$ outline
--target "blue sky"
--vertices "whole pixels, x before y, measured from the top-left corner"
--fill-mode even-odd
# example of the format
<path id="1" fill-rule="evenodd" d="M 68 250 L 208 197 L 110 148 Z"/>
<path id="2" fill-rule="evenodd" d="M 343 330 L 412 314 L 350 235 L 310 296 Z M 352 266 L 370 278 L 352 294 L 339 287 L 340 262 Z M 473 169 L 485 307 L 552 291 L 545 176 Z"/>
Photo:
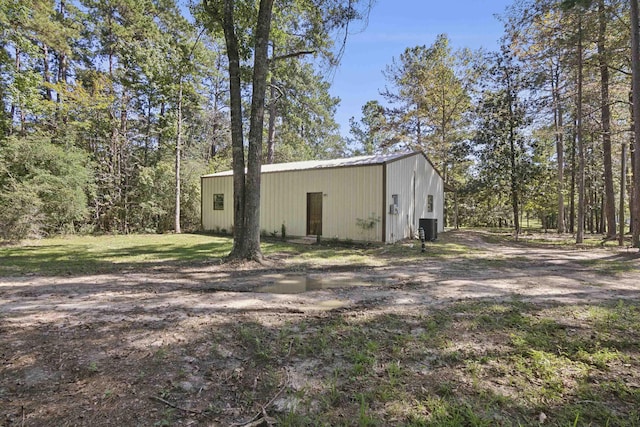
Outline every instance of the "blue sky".
<path id="1" fill-rule="evenodd" d="M 503 26 L 494 15 L 503 13 L 506 7 L 512 4 L 511 0 L 377 0 L 365 29 L 349 36 L 345 52 L 340 65 L 333 76 L 331 94 L 342 99 L 336 115 L 336 120 L 341 126 L 341 134 L 347 137 L 349 129 L 349 118 L 353 116 L 359 119 L 362 106 L 368 101 L 374 99 L 382 100 L 379 92 L 383 90 L 386 83 L 382 71 L 408 47 L 420 45 L 431 45 L 438 34 L 447 33 L 454 48 L 468 47 L 474 49 L 481 47 L 494 50 L 503 32 Z M 353 30 L 360 30 L 362 26 Z"/>

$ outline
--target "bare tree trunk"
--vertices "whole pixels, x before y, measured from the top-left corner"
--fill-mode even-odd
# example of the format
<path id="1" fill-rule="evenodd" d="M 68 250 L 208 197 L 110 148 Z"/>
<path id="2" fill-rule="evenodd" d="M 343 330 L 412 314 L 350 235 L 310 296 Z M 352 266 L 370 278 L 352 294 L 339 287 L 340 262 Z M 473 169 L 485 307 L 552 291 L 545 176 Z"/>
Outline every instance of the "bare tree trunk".
<path id="1" fill-rule="evenodd" d="M 622 143 L 621 160 L 620 190 L 619 211 L 619 246 L 624 246 L 625 224 L 625 197 L 626 175 L 626 164 L 627 160 L 626 149 L 626 144 Z"/>
<path id="2" fill-rule="evenodd" d="M 513 213 L 515 234 L 516 240 L 517 240 L 521 230 L 520 228 L 519 215 L 519 200 L 517 176 L 516 166 L 515 151 L 515 147 L 513 126 L 510 124 L 510 151 L 511 173 L 511 200 Z"/>
<path id="3" fill-rule="evenodd" d="M 454 226 L 457 231 L 459 228 L 459 214 L 458 195 L 457 191 L 458 190 L 454 191 L 454 222 L 455 222 Z"/>
<path id="4" fill-rule="evenodd" d="M 606 238 L 613 238 L 616 234 L 615 207 L 615 192 L 613 182 L 612 151 L 611 142 L 611 118 L 609 88 L 609 70 L 607 62 L 607 51 L 605 42 L 607 26 L 604 0 L 599 0 L 598 6 L 599 24 L 599 29 L 597 45 L 601 82 L 601 109 L 602 135 L 604 158 L 604 184 L 605 195 L 603 216 L 606 216 Z"/>
<path id="5" fill-rule="evenodd" d="M 606 206 L 605 197 L 600 198 L 600 207 L 599 212 L 596 212 L 597 224 L 597 233 L 601 234 L 605 234 L 605 226 L 606 228 L 605 220 L 605 216 Z M 615 223 L 614 225 L 614 231 L 615 229 Z M 614 209 L 614 213 L 615 215 L 615 211 Z"/>
<path id="6" fill-rule="evenodd" d="M 632 194 L 632 245 L 635 247 L 640 247 L 640 147 L 640 33 L 638 17 L 638 0 L 631 0 L 631 35 L 632 55 L 633 107 L 634 129 L 634 144 L 632 154 L 633 161 L 632 166 L 633 177 Z"/>
<path id="7" fill-rule="evenodd" d="M 519 202 L 518 179 L 516 156 L 515 149 L 516 151 L 515 131 L 513 123 L 513 117 L 514 113 L 513 106 L 514 98 L 512 95 L 512 89 L 509 82 L 507 89 L 508 91 L 509 127 L 510 161 L 511 171 L 510 175 L 511 185 L 511 201 L 512 205 L 515 235 L 516 240 L 517 240 L 521 231 L 519 215 Z"/>
<path id="8" fill-rule="evenodd" d="M 181 157 L 182 135 L 182 113 L 183 91 L 183 87 L 182 76 L 180 76 L 178 97 L 177 114 L 177 131 L 175 157 L 175 222 L 174 220 L 175 228 L 175 233 L 180 234 L 181 232 L 181 224 L 180 220 L 181 214 L 181 180 L 180 176 L 181 170 Z"/>
<path id="9" fill-rule="evenodd" d="M 148 94 L 147 118 L 146 134 L 143 155 L 143 165 L 148 167 L 149 163 L 148 159 L 149 157 L 149 152 L 151 144 L 151 125 L 152 103 L 150 94 Z"/>
<path id="10" fill-rule="evenodd" d="M 26 116 L 24 110 L 24 104 L 23 100 L 19 98 L 18 100 L 18 104 L 15 103 L 15 100 L 12 104 L 11 111 L 11 116 L 12 124 L 17 109 L 19 111 L 20 125 L 20 135 L 26 135 Z M 16 60 L 15 58 L 15 65 L 16 73 L 20 74 L 21 68 L 21 63 L 20 56 L 21 52 L 19 48 L 16 46 L 15 51 Z"/>
<path id="11" fill-rule="evenodd" d="M 576 244 L 583 243 L 584 237 L 585 203 L 584 197 L 585 185 L 585 154 L 582 127 L 582 122 L 583 118 L 582 107 L 583 75 L 583 55 L 582 32 L 582 19 L 580 15 L 578 26 L 578 45 L 577 49 L 578 59 L 577 99 L 577 131 L 578 153 L 579 168 L 578 175 L 578 210 L 577 221 Z"/>
<path id="12" fill-rule="evenodd" d="M 67 76 L 68 72 L 67 67 L 67 61 L 66 56 L 63 52 L 58 52 L 58 69 L 57 82 L 62 83 L 66 85 L 67 81 Z M 65 19 L 65 8 L 66 4 L 64 0 L 60 1 L 59 13 L 60 19 Z M 62 102 L 62 94 L 57 90 L 57 102 L 60 103 Z M 65 115 L 62 120 L 67 120 Z"/>
<path id="13" fill-rule="evenodd" d="M 121 212 L 121 230 L 127 235 L 129 231 L 128 224 L 128 216 L 129 212 L 127 207 L 129 190 L 128 184 L 129 172 L 128 173 L 129 159 L 127 130 L 128 118 L 128 92 L 123 88 L 121 103 L 120 117 L 119 144 L 118 172 L 117 189 L 119 194 L 118 199 L 119 205 L 122 207 Z"/>
<path id="14" fill-rule="evenodd" d="M 630 215 L 630 231 L 633 237 L 633 230 L 636 214 L 633 207 L 635 202 L 637 193 L 634 190 L 634 169 L 636 153 L 635 150 L 635 137 L 632 132 L 632 140 L 629 145 L 629 153 L 631 164 L 631 172 L 632 176 L 628 186 L 629 197 Z M 632 246 L 633 244 L 633 238 L 632 239 Z"/>
<path id="15" fill-rule="evenodd" d="M 13 133 L 14 125 L 13 125 L 15 118 L 16 111 L 18 107 L 15 101 L 17 100 L 13 99 L 12 100 L 10 111 L 10 119 L 9 134 Z M 20 73 L 20 51 L 18 47 L 16 47 L 15 50 L 15 67 L 16 73 Z"/>
<path id="16" fill-rule="evenodd" d="M 53 100 L 52 91 L 50 86 L 51 80 L 50 76 L 49 57 L 48 46 L 44 43 L 42 44 L 43 62 L 43 77 L 45 85 L 45 96 L 46 100 L 51 101 Z"/>
<path id="17" fill-rule="evenodd" d="M 571 146 L 571 166 L 570 199 L 570 208 L 569 229 L 570 233 L 575 233 L 575 220 L 576 216 L 575 203 L 576 181 L 576 138 L 575 125 L 572 133 Z M 575 116 L 574 119 L 574 125 L 575 123 Z"/>
<path id="18" fill-rule="evenodd" d="M 255 35 L 255 42 L 252 96 L 250 122 L 248 159 L 245 204 L 246 208 L 246 248 L 243 257 L 249 259 L 262 260 L 262 255 L 260 247 L 260 196 L 263 131 L 267 78 L 269 65 L 268 56 L 268 46 L 273 4 L 274 0 L 260 0 L 260 5 Z"/>
<path id="19" fill-rule="evenodd" d="M 276 99 L 275 78 L 276 77 L 272 76 L 270 86 L 270 93 L 269 116 L 268 128 L 267 143 L 267 164 L 273 164 L 275 161 L 275 139 L 276 127 L 277 105 Z M 275 48 L 274 50 L 274 57 L 275 55 Z"/>
<path id="20" fill-rule="evenodd" d="M 239 46 L 235 30 L 234 11 L 234 0 L 225 0 L 221 17 L 215 4 L 205 4 L 221 21 L 224 33 L 229 64 L 231 114 L 232 142 L 234 181 L 234 245 L 229 258 L 263 260 L 260 248 L 260 195 L 263 131 L 267 78 L 269 65 L 268 54 L 268 46 L 273 4 L 273 0 L 260 0 L 255 36 L 254 62 L 253 73 L 247 169 L 246 176 L 244 169 L 245 165 L 244 158 L 241 87 Z"/>
<path id="21" fill-rule="evenodd" d="M 559 65 L 554 68 L 552 63 L 552 87 L 554 103 L 554 120 L 556 135 L 557 172 L 557 198 L 558 212 L 557 229 L 558 233 L 565 233 L 564 204 L 564 139 L 563 116 L 561 105 L 559 89 Z"/>
<path id="22" fill-rule="evenodd" d="M 230 92 L 231 133 L 232 145 L 233 183 L 234 192 L 233 196 L 234 218 L 233 230 L 234 242 L 230 257 L 241 257 L 245 251 L 245 166 L 243 132 L 242 110 L 241 77 L 239 47 L 237 35 L 235 31 L 234 10 L 234 0 L 224 0 L 222 16 L 222 24 L 227 50 Z"/>
<path id="23" fill-rule="evenodd" d="M 625 176 L 625 186 L 629 195 L 630 223 L 629 229 L 632 234 L 634 221 L 634 212 L 633 208 L 634 204 L 635 194 L 633 190 L 633 173 L 635 158 L 635 127 L 633 100 L 633 91 L 629 91 L 629 95 L 630 115 L 631 119 L 629 136 L 628 155 L 630 159 L 632 176 L 630 183 Z"/>

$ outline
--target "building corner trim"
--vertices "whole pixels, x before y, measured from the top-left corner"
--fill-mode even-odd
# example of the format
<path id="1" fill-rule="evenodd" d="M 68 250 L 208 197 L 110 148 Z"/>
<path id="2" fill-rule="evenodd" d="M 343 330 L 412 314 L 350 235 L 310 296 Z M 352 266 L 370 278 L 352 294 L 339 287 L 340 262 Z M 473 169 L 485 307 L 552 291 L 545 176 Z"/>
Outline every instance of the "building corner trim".
<path id="1" fill-rule="evenodd" d="M 387 222 L 387 212 L 386 208 L 387 200 L 387 164 L 386 162 L 382 164 L 382 225 L 382 242 L 386 244 L 387 238 L 386 240 Z"/>

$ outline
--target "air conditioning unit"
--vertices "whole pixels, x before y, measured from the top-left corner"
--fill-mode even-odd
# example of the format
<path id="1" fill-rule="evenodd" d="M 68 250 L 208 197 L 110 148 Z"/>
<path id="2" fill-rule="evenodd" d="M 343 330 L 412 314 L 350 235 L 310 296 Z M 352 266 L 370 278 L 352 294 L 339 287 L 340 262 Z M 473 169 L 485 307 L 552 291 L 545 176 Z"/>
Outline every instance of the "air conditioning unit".
<path id="1" fill-rule="evenodd" d="M 389 213 L 392 214 L 397 214 L 399 213 L 398 206 L 397 204 L 391 204 L 389 209 Z"/>

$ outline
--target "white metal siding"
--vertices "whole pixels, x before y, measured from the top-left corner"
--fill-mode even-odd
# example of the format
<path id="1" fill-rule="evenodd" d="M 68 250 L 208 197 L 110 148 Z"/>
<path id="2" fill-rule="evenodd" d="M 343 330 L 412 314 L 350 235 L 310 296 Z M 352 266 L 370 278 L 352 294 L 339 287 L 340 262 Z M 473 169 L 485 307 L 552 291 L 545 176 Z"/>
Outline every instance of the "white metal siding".
<path id="1" fill-rule="evenodd" d="M 225 177 L 207 178 L 202 178 L 201 199 L 202 197 L 202 226 L 204 230 L 211 230 L 218 231 L 224 229 L 230 234 L 233 226 L 233 176 L 223 176 Z M 224 210 L 213 210 L 213 194 L 224 194 Z"/>
<path id="2" fill-rule="evenodd" d="M 436 218 L 438 222 L 438 232 L 444 231 L 444 183 L 440 176 L 422 154 L 415 154 L 387 164 L 387 201 L 386 242 L 392 242 L 411 237 L 417 232 L 420 218 Z M 393 202 L 393 194 L 398 194 L 398 214 L 389 214 L 389 207 Z M 433 195 L 433 212 L 427 212 L 427 195 Z"/>
<path id="3" fill-rule="evenodd" d="M 323 214 L 322 235 L 326 238 L 332 238 L 375 241 L 382 241 L 382 165 L 362 166 L 304 170 L 270 173 L 263 173 L 261 183 L 261 230 L 270 233 L 275 232 L 279 234 L 284 223 L 289 236 L 302 236 L 307 234 L 307 193 L 323 192 Z M 233 221 L 232 198 L 232 176 L 203 178 L 203 229 L 214 230 L 219 227 L 229 229 Z M 357 218 L 366 219 L 372 216 L 379 219 L 374 228 L 367 233 L 357 226 Z M 225 211 L 213 211 L 213 193 L 225 193 Z"/>

